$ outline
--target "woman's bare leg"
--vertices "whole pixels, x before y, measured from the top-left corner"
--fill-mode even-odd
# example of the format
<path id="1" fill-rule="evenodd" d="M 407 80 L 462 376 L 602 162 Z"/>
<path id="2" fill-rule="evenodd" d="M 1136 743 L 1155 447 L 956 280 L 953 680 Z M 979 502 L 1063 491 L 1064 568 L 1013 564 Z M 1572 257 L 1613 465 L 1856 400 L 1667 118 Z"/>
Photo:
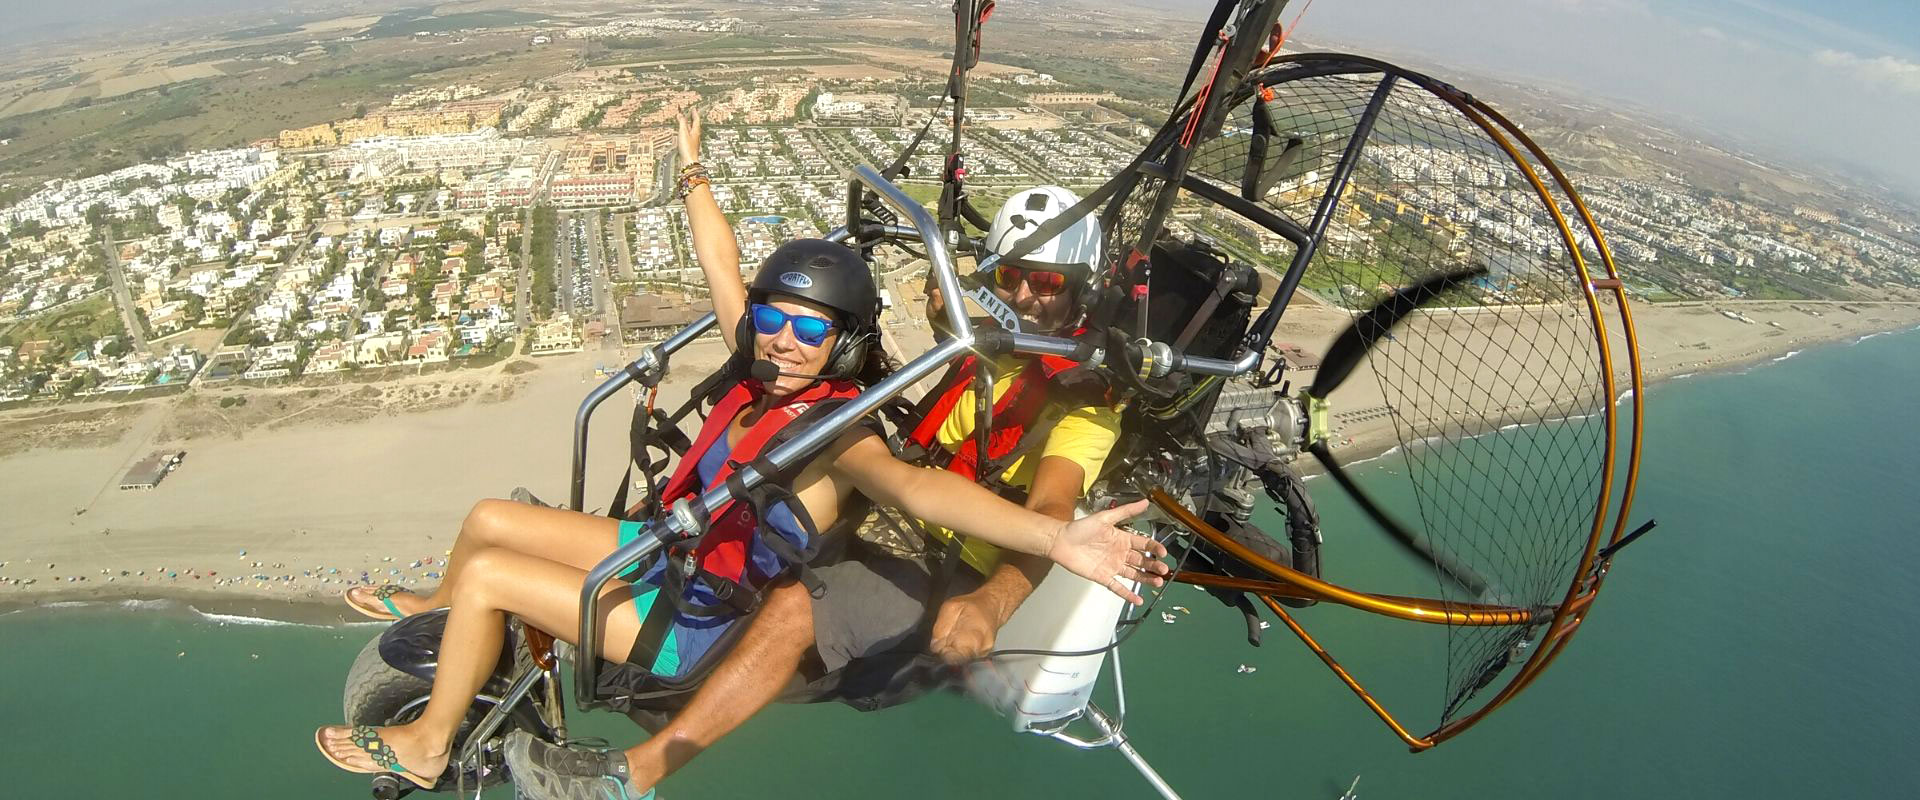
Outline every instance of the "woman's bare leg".
<path id="1" fill-rule="evenodd" d="M 437 590 L 425 596 L 399 591 L 389 599 L 406 615 L 451 605 L 454 584 L 475 553 L 491 548 L 499 548 L 586 570 L 596 565 L 617 547 L 619 521 L 607 517 L 504 500 L 488 499 L 478 502 L 463 521 Z M 355 602 L 370 608 L 380 608 L 380 603 L 372 597 L 372 587 L 354 589 Z"/>
<path id="2" fill-rule="evenodd" d="M 531 625 L 567 638 L 579 628 L 579 596 L 586 570 L 497 547 L 475 551 L 466 559 L 464 576 L 452 592 L 452 604 L 430 698 L 419 720 L 408 724 L 377 729 L 404 768 L 428 779 L 443 771 L 449 759 L 452 740 L 474 697 L 495 669 L 505 634 L 505 614 L 512 613 Z M 639 632 L 639 620 L 633 606 L 629 583 L 613 582 L 601 593 L 599 607 L 605 633 L 601 652 L 608 660 L 625 661 Z M 349 741 L 346 727 L 328 729 L 321 738 L 327 750 L 346 764 L 371 766 L 372 760 Z"/>

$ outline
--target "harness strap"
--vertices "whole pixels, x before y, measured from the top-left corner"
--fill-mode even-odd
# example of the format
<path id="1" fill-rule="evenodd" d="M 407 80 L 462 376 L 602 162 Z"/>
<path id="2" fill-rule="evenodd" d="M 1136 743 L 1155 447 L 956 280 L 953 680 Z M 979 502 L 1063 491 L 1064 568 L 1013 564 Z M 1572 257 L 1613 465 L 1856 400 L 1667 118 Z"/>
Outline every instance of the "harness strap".
<path id="1" fill-rule="evenodd" d="M 675 581 L 668 597 L 684 612 L 702 617 L 728 613 L 750 614 L 760 606 L 762 589 L 747 585 L 753 544 L 757 539 L 785 565 L 778 574 L 793 573 L 816 599 L 825 595 L 825 586 L 809 566 L 818 557 L 826 538 L 809 512 L 786 485 L 800 465 L 779 469 L 764 454 L 819 418 L 835 411 L 846 399 L 844 392 L 836 391 L 826 398 L 809 404 L 782 424 L 765 419 L 734 447 L 754 454 L 746 463 L 729 458 L 713 480 L 725 486 L 731 499 L 715 516 L 717 526 L 724 521 L 729 536 L 708 535 L 697 549 L 675 553 L 678 560 L 667 571 L 667 579 Z M 771 525 L 769 509 L 783 502 L 799 527 L 805 544 L 794 544 Z M 684 597 L 688 578 L 708 588 L 724 605 L 699 604 Z M 767 480 L 752 488 L 747 488 L 741 471 L 749 466 Z M 767 413 L 792 413 L 800 400 Z M 711 420 L 728 421 L 719 407 Z M 751 535 L 742 535 L 741 529 L 750 524 Z M 738 566 L 729 558 L 738 555 Z"/>
<path id="2" fill-rule="evenodd" d="M 941 389 L 927 394 L 915 410 L 920 420 L 907 437 L 909 443 L 931 450 L 937 432 L 958 402 L 971 378 L 971 367 L 976 357 L 969 355 L 952 362 L 937 384 Z"/>
<path id="3" fill-rule="evenodd" d="M 607 515 L 626 520 L 637 520 L 649 515 L 649 508 L 662 506 L 658 490 L 662 488 L 658 475 L 675 456 L 684 456 L 694 444 L 679 427 L 680 421 L 702 404 L 713 402 L 716 391 L 726 382 L 738 379 L 742 373 L 739 359 L 730 359 L 723 367 L 704 378 L 693 387 L 686 402 L 670 414 L 637 404 L 629 431 L 630 453 L 629 462 L 608 509 Z M 630 507 L 627 501 L 636 465 L 647 484 L 647 496 Z M 650 455 L 654 448 L 663 452 L 657 460 Z"/>
<path id="4" fill-rule="evenodd" d="M 995 404 L 992 413 L 993 423 L 986 433 L 986 452 L 981 452 L 981 436 L 969 437 L 954 454 L 948 469 L 970 480 L 999 480 L 1001 470 L 994 469 L 1021 440 L 1039 416 L 1047 401 L 1046 392 L 1035 387 L 1035 373 L 1043 369 L 1040 361 L 1034 358 L 1017 374 Z"/>
<path id="5" fill-rule="evenodd" d="M 1222 269 L 1212 289 L 1182 331 L 1171 344 L 1175 349 L 1184 349 L 1212 318 L 1213 313 L 1220 303 L 1229 293 L 1229 287 L 1233 285 L 1235 276 L 1231 270 Z"/>
<path id="6" fill-rule="evenodd" d="M 914 153 L 930 129 L 940 110 L 945 107 L 946 97 L 943 96 L 940 105 L 936 106 L 930 114 L 926 122 L 912 140 L 888 167 L 882 171 L 882 176 L 890 180 L 894 180 L 908 172 L 908 166 Z"/>
<path id="7" fill-rule="evenodd" d="M 770 481 L 751 491 L 746 490 L 737 473 L 728 477 L 727 486 L 737 497 L 744 496 L 751 506 L 756 520 L 756 532 L 760 542 L 786 564 L 816 600 L 825 595 L 824 583 L 812 572 L 810 564 L 819 552 L 822 537 L 817 525 L 806 508 L 782 482 Z M 769 507 L 776 503 L 783 503 L 800 527 L 808 543 L 803 546 L 796 545 L 774 529 L 769 521 Z M 755 459 L 752 465 L 756 471 L 773 468 L 763 457 Z"/>
<path id="8" fill-rule="evenodd" d="M 656 590 L 656 595 L 640 627 L 639 634 L 630 653 L 629 661 L 649 668 L 656 665 L 672 626 L 672 617 L 676 604 L 659 602 L 665 588 Z"/>

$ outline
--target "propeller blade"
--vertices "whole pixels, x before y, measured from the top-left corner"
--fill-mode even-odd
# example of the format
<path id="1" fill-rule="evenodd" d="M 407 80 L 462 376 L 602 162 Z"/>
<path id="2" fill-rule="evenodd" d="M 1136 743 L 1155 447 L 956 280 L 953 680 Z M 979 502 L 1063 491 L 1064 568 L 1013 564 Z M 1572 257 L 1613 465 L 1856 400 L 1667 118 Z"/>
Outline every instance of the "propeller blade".
<path id="1" fill-rule="evenodd" d="M 1282 177 L 1294 176 L 1299 174 L 1298 164 L 1306 152 L 1304 140 L 1299 137 L 1290 137 L 1285 142 L 1282 150 L 1272 163 L 1265 166 L 1262 173 L 1252 188 L 1253 196 L 1247 199 L 1258 201 L 1262 199 L 1278 182 Z"/>
<path id="2" fill-rule="evenodd" d="M 1484 266 L 1458 272 L 1439 274 L 1398 290 L 1355 319 L 1350 326 L 1337 337 L 1324 358 L 1308 391 L 1311 396 L 1324 399 L 1346 379 L 1378 341 L 1400 321 L 1424 304 L 1450 289 L 1486 274 Z"/>
<path id="3" fill-rule="evenodd" d="M 1345 473 L 1343 468 L 1333 457 L 1324 441 L 1316 441 L 1307 450 L 1326 468 L 1328 473 L 1341 488 L 1346 491 L 1368 516 L 1394 540 L 1419 559 L 1433 565 L 1441 575 L 1474 596 L 1483 598 L 1489 596 L 1490 583 L 1471 568 L 1435 551 L 1426 538 L 1415 533 L 1389 516 Z"/>

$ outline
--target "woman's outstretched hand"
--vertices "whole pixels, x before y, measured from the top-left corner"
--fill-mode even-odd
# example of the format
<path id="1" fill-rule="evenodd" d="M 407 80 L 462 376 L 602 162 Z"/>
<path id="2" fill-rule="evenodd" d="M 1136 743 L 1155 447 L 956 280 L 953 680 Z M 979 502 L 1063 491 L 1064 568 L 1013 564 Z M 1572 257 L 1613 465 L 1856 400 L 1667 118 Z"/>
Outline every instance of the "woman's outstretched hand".
<path id="1" fill-rule="evenodd" d="M 1065 524 L 1056 535 L 1046 555 L 1073 573 L 1096 583 L 1134 604 L 1143 604 L 1143 599 L 1129 588 L 1129 582 L 1138 582 L 1158 587 L 1163 585 L 1171 567 L 1159 560 L 1168 554 L 1161 543 L 1116 526 L 1144 512 L 1149 502 L 1143 499 L 1134 503 L 1095 513 Z"/>
<path id="2" fill-rule="evenodd" d="M 697 111 L 691 117 L 684 110 L 676 114 L 678 153 L 682 167 L 699 161 L 702 126 Z"/>

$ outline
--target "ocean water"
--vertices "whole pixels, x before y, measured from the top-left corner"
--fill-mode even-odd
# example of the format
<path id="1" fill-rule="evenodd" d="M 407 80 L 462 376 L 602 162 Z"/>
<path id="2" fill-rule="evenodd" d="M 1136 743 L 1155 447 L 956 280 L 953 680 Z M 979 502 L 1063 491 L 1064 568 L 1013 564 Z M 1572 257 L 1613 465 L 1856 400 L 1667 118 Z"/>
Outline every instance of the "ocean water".
<path id="1" fill-rule="evenodd" d="M 1908 797 L 1920 795 L 1919 688 L 1913 679 L 1920 620 L 1904 603 L 1920 579 L 1920 428 L 1911 418 L 1920 389 L 1920 332 L 1816 348 L 1744 374 L 1701 375 L 1651 389 L 1647 460 L 1633 521 L 1657 516 L 1661 527 L 1622 555 L 1596 608 L 1569 651 L 1529 691 L 1474 730 L 1428 753 L 1412 755 L 1277 623 L 1259 650 L 1245 645 L 1239 618 L 1193 588 L 1177 587 L 1161 607 L 1187 606 L 1177 625 L 1151 621 L 1123 650 L 1129 694 L 1128 734 L 1185 796 L 1336 797 L 1358 775 L 1360 797 L 1455 798 L 1695 798 Z M 0 615 L 0 712 L 13 731 L 0 749 L 1 797 L 364 798 L 365 779 L 334 771 L 312 749 L 312 728 L 340 720 L 340 684 L 356 650 L 379 629 L 254 624 L 166 610 L 84 607 Z M 958 697 L 941 696 L 872 716 L 833 706 L 773 708 L 662 786 L 662 797 L 1138 797 L 1150 794 L 1120 756 L 1012 734 L 992 714 Z M 1434 664 L 1420 653 L 1432 634 L 1324 605 L 1298 614 L 1388 704 L 1429 716 L 1443 689 Z M 1364 586 L 1417 574 L 1345 506 L 1323 501 L 1328 574 Z M 579 732 L 629 742 L 638 732 L 618 716 L 574 714 Z M 1394 470 L 1390 457 L 1360 471 Z"/>

